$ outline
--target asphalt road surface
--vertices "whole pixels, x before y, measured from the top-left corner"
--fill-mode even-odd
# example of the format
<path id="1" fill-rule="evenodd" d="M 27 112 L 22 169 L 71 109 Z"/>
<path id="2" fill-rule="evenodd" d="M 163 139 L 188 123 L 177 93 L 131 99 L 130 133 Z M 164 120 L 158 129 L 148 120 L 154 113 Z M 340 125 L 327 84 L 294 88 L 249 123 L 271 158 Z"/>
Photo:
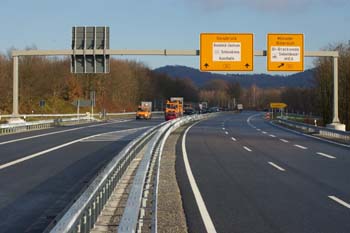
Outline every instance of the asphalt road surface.
<path id="1" fill-rule="evenodd" d="M 46 130 L 34 131 L 10 135 L 0 136 L 0 232 L 9 232 L 13 233 L 26 232 L 42 232 L 57 214 L 64 210 L 67 206 L 88 184 L 97 173 L 133 139 L 149 128 L 164 121 L 163 119 L 153 119 L 151 120 L 134 120 L 122 121 L 116 120 L 108 122 L 67 127 L 52 128 Z"/>
<path id="2" fill-rule="evenodd" d="M 196 124 L 185 133 L 184 148 L 181 139 L 177 145 L 177 160 L 176 164 L 177 176 L 183 200 L 189 232 L 266 233 L 343 233 L 350 232 L 350 149 L 348 148 L 308 137 L 276 127 L 265 121 L 260 114 L 253 112 L 244 112 L 240 114 L 228 113 L 222 114 L 217 117 Z M 185 163 L 188 159 L 187 169 Z"/>

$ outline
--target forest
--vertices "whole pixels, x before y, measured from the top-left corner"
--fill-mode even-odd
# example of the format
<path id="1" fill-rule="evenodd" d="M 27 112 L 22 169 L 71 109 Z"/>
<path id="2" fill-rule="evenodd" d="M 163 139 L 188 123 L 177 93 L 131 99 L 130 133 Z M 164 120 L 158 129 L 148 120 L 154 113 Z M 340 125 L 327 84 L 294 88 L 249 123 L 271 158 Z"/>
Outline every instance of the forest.
<path id="1" fill-rule="evenodd" d="M 285 87 L 281 88 L 261 88 L 255 85 L 248 88 L 242 88 L 239 83 L 215 79 L 208 81 L 204 86 L 198 87 L 188 78 L 171 78 L 166 75 L 155 72 L 143 64 L 135 61 L 112 59 L 110 65 L 111 69 L 109 74 L 71 74 L 70 69 L 70 58 L 21 57 L 19 61 L 19 112 L 23 114 L 38 113 L 73 113 L 77 110 L 73 103 L 77 99 L 88 100 L 92 90 L 96 92 L 96 101 L 95 112 L 107 111 L 112 112 L 135 111 L 140 101 L 153 101 L 156 110 L 161 110 L 166 99 L 172 96 L 183 96 L 185 101 L 195 103 L 201 101 L 207 101 L 210 106 L 218 106 L 224 108 L 232 108 L 235 103 L 242 103 L 246 109 L 262 110 L 268 108 L 270 102 L 283 102 L 288 104 L 288 111 L 308 115 L 314 115 L 322 117 L 324 123 L 330 123 L 332 119 L 333 87 L 333 62 L 331 58 L 319 58 L 315 60 L 314 77 L 314 87 L 296 88 Z M 340 54 L 339 61 L 339 117 L 341 122 L 347 125 L 349 131 L 350 114 L 350 45 L 340 43 L 328 46 L 326 50 L 338 50 Z M 12 60 L 9 54 L 0 54 L 0 114 L 12 114 Z M 42 100 L 46 101 L 44 106 L 38 105 Z M 91 111 L 87 107 L 80 112 Z"/>

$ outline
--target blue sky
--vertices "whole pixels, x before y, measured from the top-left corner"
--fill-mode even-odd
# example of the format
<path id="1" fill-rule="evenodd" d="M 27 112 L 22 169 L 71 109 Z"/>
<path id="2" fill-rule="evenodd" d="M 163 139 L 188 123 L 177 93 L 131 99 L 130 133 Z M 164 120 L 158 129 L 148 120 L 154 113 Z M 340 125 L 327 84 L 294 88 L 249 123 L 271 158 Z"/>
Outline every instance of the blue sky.
<path id="1" fill-rule="evenodd" d="M 111 49 L 199 49 L 199 35 L 203 32 L 219 32 L 232 33 L 249 32 L 254 33 L 254 46 L 256 51 L 266 49 L 266 34 L 270 32 L 279 33 L 305 33 L 305 50 L 319 50 L 338 42 L 348 43 L 350 39 L 350 0 L 344 0 L 182 0 L 101 0 L 97 1 L 85 0 L 0 0 L 0 20 L 1 24 L 0 45 L 0 50 L 3 54 L 12 47 L 19 49 L 34 45 L 39 49 L 69 49 L 71 42 L 71 26 L 109 26 L 111 34 Z M 199 68 L 199 57 L 189 57 L 140 56 L 136 57 L 121 57 L 142 62 L 151 68 L 155 68 L 166 65 L 182 65 Z M 266 58 L 256 58 L 254 73 L 266 73 Z M 312 59 L 306 58 L 305 69 L 313 67 Z"/>

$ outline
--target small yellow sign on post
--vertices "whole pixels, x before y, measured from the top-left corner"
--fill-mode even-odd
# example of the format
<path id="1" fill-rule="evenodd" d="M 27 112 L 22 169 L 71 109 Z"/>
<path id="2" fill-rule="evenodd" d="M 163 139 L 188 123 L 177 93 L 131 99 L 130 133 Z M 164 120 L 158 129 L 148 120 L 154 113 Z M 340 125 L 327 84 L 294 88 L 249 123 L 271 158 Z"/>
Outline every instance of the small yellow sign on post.
<path id="1" fill-rule="evenodd" d="M 304 71 L 304 34 L 267 34 L 267 71 Z"/>
<path id="2" fill-rule="evenodd" d="M 275 109 L 280 109 L 288 107 L 287 106 L 287 104 L 283 103 L 270 103 L 270 108 Z"/>
<path id="3" fill-rule="evenodd" d="M 200 71 L 252 71 L 254 66 L 253 61 L 254 56 L 253 41 L 253 33 L 240 34 L 218 33 L 201 33 L 200 38 Z"/>

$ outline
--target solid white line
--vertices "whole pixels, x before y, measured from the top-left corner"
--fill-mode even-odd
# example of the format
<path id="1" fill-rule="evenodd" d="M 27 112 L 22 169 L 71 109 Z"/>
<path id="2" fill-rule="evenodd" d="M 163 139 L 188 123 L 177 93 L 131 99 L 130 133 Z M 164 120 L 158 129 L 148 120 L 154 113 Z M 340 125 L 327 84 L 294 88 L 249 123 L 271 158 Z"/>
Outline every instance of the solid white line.
<path id="1" fill-rule="evenodd" d="M 47 136 L 51 135 L 58 134 L 71 131 L 75 131 L 81 129 L 90 128 L 100 126 L 111 124 L 115 124 L 117 122 L 114 122 L 110 123 L 106 123 L 94 125 L 87 126 L 81 127 L 70 129 L 64 130 L 53 132 L 37 135 L 23 138 L 11 140 L 10 141 L 0 142 L 0 145 L 2 145 L 16 142 L 20 141 L 27 140 L 40 137 Z"/>
<path id="2" fill-rule="evenodd" d="M 268 162 L 270 165 L 281 171 L 285 171 L 285 169 L 279 166 L 272 162 Z"/>
<path id="3" fill-rule="evenodd" d="M 186 142 L 186 136 L 189 130 L 194 124 L 187 128 L 183 136 L 182 142 L 182 146 L 183 158 L 187 175 L 193 192 L 195 197 L 196 202 L 198 206 L 201 216 L 207 232 L 211 232 L 216 233 L 216 230 L 209 214 L 200 192 L 193 175 L 188 159 L 185 142 Z"/>
<path id="4" fill-rule="evenodd" d="M 237 139 L 233 137 L 230 138 L 234 141 L 237 141 Z"/>
<path id="5" fill-rule="evenodd" d="M 286 143 L 290 142 L 284 139 L 281 139 L 279 140 L 285 143 Z"/>
<path id="6" fill-rule="evenodd" d="M 277 136 L 273 135 L 268 135 L 271 137 L 275 138 Z"/>
<path id="7" fill-rule="evenodd" d="M 128 130 L 123 130 L 115 131 L 104 133 L 94 135 L 86 137 L 71 141 L 72 142 L 65 143 L 55 147 L 53 147 L 43 151 L 35 153 L 35 154 L 25 156 L 19 159 L 9 162 L 5 164 L 0 165 L 0 170 L 23 162 L 42 155 L 59 149 L 82 141 L 88 139 L 95 137 L 97 137 L 103 135 L 119 132 L 123 132 L 133 130 L 135 129 L 126 129 Z M 142 127 L 138 129 L 145 128 L 147 127 Z"/>
<path id="8" fill-rule="evenodd" d="M 225 134 L 228 135 L 228 133 L 229 132 L 225 131 Z"/>
<path id="9" fill-rule="evenodd" d="M 244 149 L 250 152 L 253 151 L 251 149 L 245 146 L 243 146 Z"/>
<path id="10" fill-rule="evenodd" d="M 340 204 L 349 209 L 350 209 L 350 204 L 349 204 L 342 200 L 334 196 L 328 196 L 329 198 Z"/>
<path id="11" fill-rule="evenodd" d="M 336 159 L 336 157 L 332 156 L 331 155 L 320 152 L 317 152 L 317 154 L 330 159 Z"/>
<path id="12" fill-rule="evenodd" d="M 300 148 L 300 149 L 304 149 L 305 150 L 309 148 L 296 144 L 293 146 Z"/>

